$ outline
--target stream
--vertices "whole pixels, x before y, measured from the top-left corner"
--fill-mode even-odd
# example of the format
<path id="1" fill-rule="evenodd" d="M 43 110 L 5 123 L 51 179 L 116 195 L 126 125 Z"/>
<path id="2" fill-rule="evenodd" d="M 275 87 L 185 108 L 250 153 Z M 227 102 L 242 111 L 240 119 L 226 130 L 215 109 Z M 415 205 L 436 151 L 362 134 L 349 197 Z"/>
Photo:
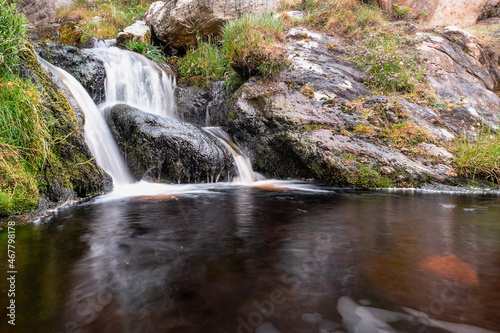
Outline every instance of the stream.
<path id="1" fill-rule="evenodd" d="M 16 227 L 16 326 L 7 325 L 6 314 L 8 280 L 1 279 L 0 332 L 346 332 L 500 332 L 500 203 L 497 197 L 412 192 L 360 191 L 325 188 L 310 183 L 263 181 L 249 186 L 226 183 L 199 185 L 167 185 L 140 183 L 123 187 L 112 193 L 83 204 L 68 207 L 37 223 Z M 0 231 L 0 248 L 7 248 L 7 231 Z M 0 260 L 7 263 L 6 252 L 1 251 Z"/>

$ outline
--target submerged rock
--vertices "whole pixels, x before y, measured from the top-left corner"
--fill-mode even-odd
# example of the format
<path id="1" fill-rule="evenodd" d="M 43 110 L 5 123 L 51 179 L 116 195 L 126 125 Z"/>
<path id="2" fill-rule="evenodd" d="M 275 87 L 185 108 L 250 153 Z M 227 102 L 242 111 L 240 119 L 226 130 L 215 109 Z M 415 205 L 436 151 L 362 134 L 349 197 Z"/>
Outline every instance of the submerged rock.
<path id="1" fill-rule="evenodd" d="M 54 65 L 63 69 L 69 73 L 77 79 L 97 104 L 105 100 L 104 84 L 106 77 L 106 73 L 104 65 L 101 60 L 98 59 L 91 54 L 88 54 L 75 47 L 51 42 L 41 43 L 36 46 L 36 51 L 41 57 Z"/>
<path id="2" fill-rule="evenodd" d="M 181 122 L 177 120 L 147 113 L 140 110 L 124 104 L 119 104 L 106 109 L 106 116 L 108 124 L 125 158 L 131 173 L 137 180 L 144 179 L 152 181 L 174 183 L 191 183 L 224 181 L 232 178 L 234 172 L 233 158 L 224 146 L 215 138 L 197 126 Z"/>

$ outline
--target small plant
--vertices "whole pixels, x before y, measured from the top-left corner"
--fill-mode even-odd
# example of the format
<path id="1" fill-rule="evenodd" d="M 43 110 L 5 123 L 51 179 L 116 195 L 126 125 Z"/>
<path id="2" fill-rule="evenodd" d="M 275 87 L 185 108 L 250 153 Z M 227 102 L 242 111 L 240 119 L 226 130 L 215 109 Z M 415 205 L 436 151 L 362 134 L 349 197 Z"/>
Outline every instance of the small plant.
<path id="1" fill-rule="evenodd" d="M 216 42 L 208 41 L 199 43 L 197 48 L 191 50 L 187 54 L 180 62 L 178 66 L 182 76 L 190 78 L 198 78 L 198 82 L 202 85 L 208 84 L 211 81 L 228 78 L 232 71 L 228 60 L 219 48 Z"/>
<path id="2" fill-rule="evenodd" d="M 223 26 L 223 32 L 222 51 L 229 61 L 230 66 L 242 77 L 247 78 L 253 75 L 262 75 L 266 78 L 272 77 L 289 65 L 286 51 L 281 42 L 283 38 L 284 25 L 281 19 L 275 17 L 270 13 L 263 14 L 247 14 L 238 19 L 230 21 Z"/>
<path id="3" fill-rule="evenodd" d="M 400 19 L 404 19 L 412 10 L 412 8 L 408 7 L 403 5 L 393 4 L 393 6 L 397 14 L 397 17 Z"/>
<path id="4" fill-rule="evenodd" d="M 162 50 L 158 47 L 147 43 L 142 41 L 132 40 L 126 40 L 123 45 L 129 50 L 143 55 L 149 59 L 161 63 L 166 62 L 166 57 Z"/>
<path id="5" fill-rule="evenodd" d="M 310 83 L 308 83 L 304 85 L 301 90 L 301 93 L 306 96 L 306 97 L 311 99 L 314 98 L 315 93 L 314 92 L 314 86 Z"/>
<path id="6" fill-rule="evenodd" d="M 495 133 L 488 129 L 480 132 L 476 138 L 468 137 L 462 137 L 456 140 L 450 149 L 455 155 L 454 163 L 458 172 L 464 176 L 473 178 L 478 177 L 490 180 L 500 185 L 500 133 Z"/>
<path id="7" fill-rule="evenodd" d="M 373 136 L 377 134 L 376 130 L 375 129 L 372 125 L 361 123 L 354 128 L 354 133 L 364 135 Z"/>
<path id="8" fill-rule="evenodd" d="M 348 48 L 347 57 L 365 70 L 364 81 L 369 88 L 383 92 L 394 93 L 394 92 L 411 93 L 415 92 L 419 84 L 427 84 L 426 76 L 432 72 L 432 68 L 428 66 L 415 54 L 401 48 L 401 46 L 408 42 L 405 36 L 401 36 L 397 34 L 381 35 L 376 36 L 371 33 L 363 38 L 355 40 Z"/>

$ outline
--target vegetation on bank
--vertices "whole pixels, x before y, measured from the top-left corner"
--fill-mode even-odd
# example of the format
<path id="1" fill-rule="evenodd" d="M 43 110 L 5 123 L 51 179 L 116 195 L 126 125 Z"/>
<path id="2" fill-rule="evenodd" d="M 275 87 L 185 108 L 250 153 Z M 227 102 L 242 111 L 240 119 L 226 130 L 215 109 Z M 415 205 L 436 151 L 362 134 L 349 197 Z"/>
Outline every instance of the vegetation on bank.
<path id="1" fill-rule="evenodd" d="M 125 28 L 130 25 L 139 17 L 146 13 L 152 1 L 150 0 L 77 0 L 68 8 L 59 8 L 55 16 L 62 22 L 73 22 L 86 35 L 95 37 L 101 39 L 111 39 L 116 38 L 117 34 Z"/>
<path id="2" fill-rule="evenodd" d="M 25 47 L 26 39 L 26 18 L 17 12 L 14 4 L 7 4 L 7 0 L 0 0 L 0 101 L 3 101 L 0 105 L 0 215 L 17 213 L 34 208 L 38 201 L 36 174 L 42 168 L 49 153 L 49 143 L 50 137 L 47 129 L 47 125 L 42 115 L 44 107 L 42 98 L 37 88 L 29 81 L 21 79 L 16 73 L 19 60 L 19 52 Z"/>
<path id="3" fill-rule="evenodd" d="M 462 137 L 455 141 L 451 149 L 455 155 L 454 163 L 458 172 L 468 178 L 477 179 L 487 179 L 495 183 L 500 185 L 500 132 L 494 133 L 489 129 L 481 131 L 476 138 Z"/>

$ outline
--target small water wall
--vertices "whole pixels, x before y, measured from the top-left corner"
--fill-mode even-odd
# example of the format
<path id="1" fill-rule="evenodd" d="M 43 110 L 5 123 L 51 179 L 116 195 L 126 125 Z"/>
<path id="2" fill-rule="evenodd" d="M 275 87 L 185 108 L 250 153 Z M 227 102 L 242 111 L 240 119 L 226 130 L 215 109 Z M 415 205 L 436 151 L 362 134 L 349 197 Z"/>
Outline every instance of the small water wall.
<path id="1" fill-rule="evenodd" d="M 124 103 L 150 113 L 166 117 L 177 118 L 176 113 L 176 108 L 174 95 L 175 79 L 162 67 L 139 54 L 114 47 L 104 47 L 106 45 L 89 50 L 104 62 L 106 73 L 105 89 L 106 101 L 101 108 L 119 103 Z"/>
<path id="2" fill-rule="evenodd" d="M 40 61 L 46 69 L 61 79 L 61 80 L 67 87 L 85 114 L 85 124 L 84 128 L 86 141 L 88 146 L 99 165 L 113 178 L 114 184 L 119 186 L 132 183 L 133 180 L 123 159 L 116 143 L 100 111 L 82 85 L 70 74 L 58 67 L 54 66 L 43 59 L 39 58 Z"/>
<path id="3" fill-rule="evenodd" d="M 210 133 L 221 141 L 227 148 L 231 153 L 234 159 L 238 173 L 238 177 L 234 181 L 245 183 L 252 183 L 256 181 L 264 178 L 259 174 L 255 173 L 252 168 L 250 160 L 241 151 L 230 135 L 222 129 L 218 127 L 204 127 L 205 130 Z"/>

